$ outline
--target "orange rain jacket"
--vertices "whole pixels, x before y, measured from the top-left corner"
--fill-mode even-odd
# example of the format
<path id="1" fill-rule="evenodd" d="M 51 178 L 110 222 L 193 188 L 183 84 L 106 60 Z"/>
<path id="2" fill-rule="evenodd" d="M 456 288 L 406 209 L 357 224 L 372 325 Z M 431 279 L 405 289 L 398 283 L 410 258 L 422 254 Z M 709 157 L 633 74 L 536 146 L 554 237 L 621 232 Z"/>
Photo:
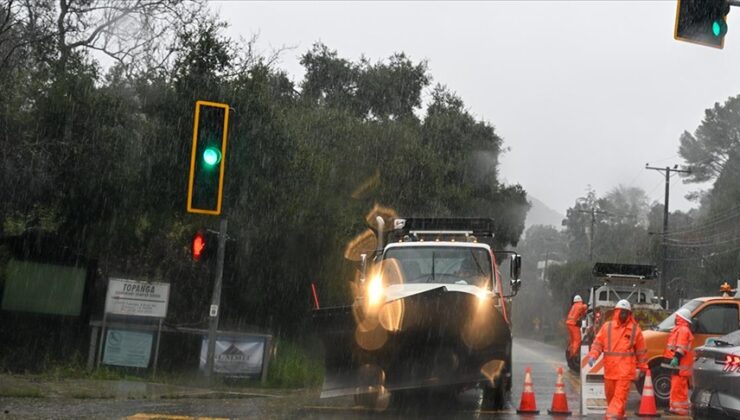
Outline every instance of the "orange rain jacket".
<path id="1" fill-rule="evenodd" d="M 677 375 L 684 376 L 690 376 L 692 371 L 694 356 L 692 349 L 692 345 L 694 337 L 687 321 L 680 317 L 676 316 L 676 325 L 671 332 L 667 341 L 667 345 L 663 355 L 663 357 L 670 359 L 677 355 L 680 357 Z"/>
<path id="2" fill-rule="evenodd" d="M 605 323 L 599 331 L 592 345 L 588 357 L 596 359 L 603 351 L 604 357 L 604 378 L 608 380 L 634 380 L 636 369 L 647 370 L 647 350 L 641 329 L 631 314 L 623 325 L 619 321 L 619 314 L 622 309 L 615 309 L 611 321 Z"/>
<path id="3" fill-rule="evenodd" d="M 587 311 L 587 305 L 582 302 L 574 302 L 567 316 L 566 325 L 571 325 L 575 326 Z"/>

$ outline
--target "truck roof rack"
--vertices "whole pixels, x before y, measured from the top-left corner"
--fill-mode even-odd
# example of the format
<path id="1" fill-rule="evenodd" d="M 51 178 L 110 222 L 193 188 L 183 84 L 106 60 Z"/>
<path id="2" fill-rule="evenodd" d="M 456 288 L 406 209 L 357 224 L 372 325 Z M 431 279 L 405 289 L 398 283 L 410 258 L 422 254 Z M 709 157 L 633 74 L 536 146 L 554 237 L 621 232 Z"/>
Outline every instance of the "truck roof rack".
<path id="1" fill-rule="evenodd" d="M 456 235 L 471 235 L 477 237 L 488 237 L 492 238 L 494 235 L 494 221 L 490 218 L 397 218 L 393 220 L 393 230 L 400 236 L 417 234 Z"/>
<path id="2" fill-rule="evenodd" d="M 592 272 L 593 276 L 612 279 L 629 279 L 652 280 L 657 278 L 657 270 L 655 266 L 651 265 L 626 264 L 614 263 L 595 263 Z"/>

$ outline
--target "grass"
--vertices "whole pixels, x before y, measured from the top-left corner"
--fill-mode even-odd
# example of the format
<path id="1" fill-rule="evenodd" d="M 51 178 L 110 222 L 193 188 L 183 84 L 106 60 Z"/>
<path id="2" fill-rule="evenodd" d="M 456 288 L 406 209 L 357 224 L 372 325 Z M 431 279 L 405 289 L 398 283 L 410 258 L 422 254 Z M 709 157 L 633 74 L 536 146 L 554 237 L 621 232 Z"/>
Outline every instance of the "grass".
<path id="1" fill-rule="evenodd" d="M 90 392 L 82 391 L 78 391 L 70 394 L 68 396 L 75 399 L 114 399 L 115 395 L 107 393 Z"/>
<path id="2" fill-rule="evenodd" d="M 307 350 L 307 346 L 303 346 L 289 340 L 275 339 L 275 347 L 268 371 L 267 383 L 263 384 L 259 379 L 227 378 L 216 376 L 211 385 L 201 372 L 196 370 L 172 372 L 161 370 L 157 373 L 156 378 L 152 379 L 150 371 L 126 369 L 104 366 L 89 372 L 82 357 L 76 357 L 65 363 L 49 363 L 47 369 L 36 376 L 42 380 L 53 381 L 78 380 L 130 381 L 135 382 L 154 382 L 166 385 L 208 388 L 212 390 L 232 391 L 241 388 L 281 388 L 292 389 L 306 387 L 314 387 L 320 385 L 323 379 L 323 361 Z M 0 389 L 0 395 L 14 397 L 44 397 L 44 390 L 31 388 L 20 388 L 18 389 Z M 114 398 L 102 392 L 81 391 L 69 395 L 73 398 L 87 399 L 92 398 Z"/>
<path id="3" fill-rule="evenodd" d="M 4 397 L 17 398 L 44 398 L 45 396 L 41 389 L 35 388 L 9 388 L 7 389 L 0 389 L 0 396 Z"/>
<path id="4" fill-rule="evenodd" d="M 268 373 L 268 383 L 269 387 L 290 388 L 310 387 L 322 384 L 324 371 L 323 366 L 323 361 L 311 355 L 302 347 L 289 341 L 283 340 L 276 340 L 276 353 L 271 361 Z"/>

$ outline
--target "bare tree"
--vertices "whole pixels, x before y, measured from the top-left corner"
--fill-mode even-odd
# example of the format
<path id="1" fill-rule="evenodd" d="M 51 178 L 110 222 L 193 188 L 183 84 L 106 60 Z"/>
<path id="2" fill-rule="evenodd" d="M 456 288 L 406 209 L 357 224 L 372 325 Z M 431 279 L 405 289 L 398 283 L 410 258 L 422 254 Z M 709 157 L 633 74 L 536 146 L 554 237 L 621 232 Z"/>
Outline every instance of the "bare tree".
<path id="1" fill-rule="evenodd" d="M 174 51 L 175 39 L 179 31 L 198 22 L 206 12 L 207 7 L 204 0 L 9 0 L 5 6 L 0 4 L 0 64 L 5 64 L 14 53 L 25 46 L 40 42 L 53 40 L 58 60 L 59 70 L 64 71 L 73 52 L 81 49 L 98 51 L 119 63 L 130 73 L 145 69 L 157 68 L 167 62 Z"/>

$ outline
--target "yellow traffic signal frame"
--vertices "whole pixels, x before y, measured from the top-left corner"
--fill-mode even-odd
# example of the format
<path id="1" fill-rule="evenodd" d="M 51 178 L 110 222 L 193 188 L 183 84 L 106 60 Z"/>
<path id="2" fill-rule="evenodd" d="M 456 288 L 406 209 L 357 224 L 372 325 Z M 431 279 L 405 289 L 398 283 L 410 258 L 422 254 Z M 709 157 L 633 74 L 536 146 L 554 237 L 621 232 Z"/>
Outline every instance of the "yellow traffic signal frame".
<path id="1" fill-rule="evenodd" d="M 681 4 L 682 0 L 676 0 L 676 9 L 674 31 L 674 40 L 676 40 L 705 46 L 717 49 L 723 49 L 724 45 L 724 37 L 723 35 L 720 41 L 720 45 L 713 44 L 696 39 L 685 38 L 678 35 Z M 723 15 L 723 19 L 726 25 L 727 17 Z"/>
<path id="2" fill-rule="evenodd" d="M 195 104 L 195 108 L 193 132 L 191 156 L 188 191 L 187 206 L 187 212 L 196 214 L 217 215 L 221 215 L 223 189 L 226 155 L 228 139 L 228 132 L 229 112 L 230 108 L 228 104 L 199 100 Z M 195 178 L 196 154 L 197 150 L 200 110 L 202 106 L 215 107 L 224 109 L 223 133 L 221 147 L 221 156 L 218 189 L 216 206 L 216 210 L 199 209 L 192 206 L 194 180 Z"/>

